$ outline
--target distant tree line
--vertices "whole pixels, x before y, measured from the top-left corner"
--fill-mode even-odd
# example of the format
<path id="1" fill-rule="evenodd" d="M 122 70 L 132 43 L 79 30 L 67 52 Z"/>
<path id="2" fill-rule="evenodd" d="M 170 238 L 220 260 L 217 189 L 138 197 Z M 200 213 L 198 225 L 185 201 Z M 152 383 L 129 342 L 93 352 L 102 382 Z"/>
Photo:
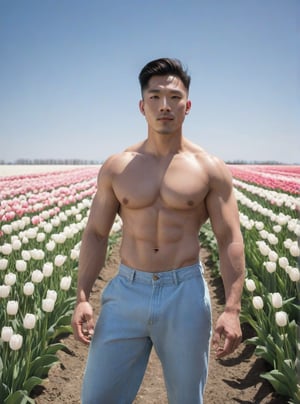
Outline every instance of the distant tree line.
<path id="1" fill-rule="evenodd" d="M 21 158 L 11 162 L 7 162 L 4 160 L 0 160 L 0 165 L 97 165 L 103 162 L 96 160 L 72 159 L 29 159 Z M 238 165 L 299 165 L 299 163 L 295 163 L 289 164 L 282 162 L 266 160 L 267 161 L 254 161 L 236 160 L 231 161 L 226 161 L 227 164 Z"/>
<path id="2" fill-rule="evenodd" d="M 234 160 L 232 161 L 226 161 L 227 164 L 236 165 L 297 165 L 300 163 L 295 163 L 289 164 L 287 163 L 270 160 L 262 161 L 250 161 L 238 160 Z"/>
<path id="3" fill-rule="evenodd" d="M 0 160 L 0 165 L 96 165 L 100 163 L 99 161 L 95 160 L 73 159 L 29 159 L 21 158 L 11 162 L 5 162 L 4 160 Z"/>

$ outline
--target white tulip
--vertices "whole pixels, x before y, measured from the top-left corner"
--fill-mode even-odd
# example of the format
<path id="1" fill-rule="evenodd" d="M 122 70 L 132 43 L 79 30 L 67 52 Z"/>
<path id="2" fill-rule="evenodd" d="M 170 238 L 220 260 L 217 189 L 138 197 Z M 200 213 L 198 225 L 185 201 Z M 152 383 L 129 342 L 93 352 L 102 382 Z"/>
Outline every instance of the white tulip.
<path id="1" fill-rule="evenodd" d="M 60 267 L 65 263 L 67 257 L 62 255 L 57 255 L 54 260 L 54 262 L 55 266 Z"/>
<path id="2" fill-rule="evenodd" d="M 32 272 L 31 279 L 33 283 L 41 283 L 43 279 L 44 275 L 43 275 L 42 271 L 41 271 L 37 269 Z"/>
<path id="3" fill-rule="evenodd" d="M 283 228 L 279 225 L 274 225 L 273 227 L 273 231 L 276 233 L 280 233 L 280 232 L 282 229 Z"/>
<path id="4" fill-rule="evenodd" d="M 57 292 L 54 290 L 48 290 L 47 292 L 46 299 L 50 299 L 54 301 L 54 303 L 57 299 Z"/>
<path id="5" fill-rule="evenodd" d="M 50 224 L 52 223 L 46 223 L 43 228 L 45 233 L 49 234 L 50 233 L 52 232 L 53 228 L 54 227 Z"/>
<path id="6" fill-rule="evenodd" d="M 287 325 L 288 321 L 288 317 L 287 313 L 283 311 L 280 311 L 275 313 L 275 319 L 276 323 L 279 327 L 283 327 Z"/>
<path id="7" fill-rule="evenodd" d="M 264 305 L 263 300 L 260 296 L 254 296 L 252 300 L 253 305 L 255 309 L 259 310 L 263 308 Z"/>
<path id="8" fill-rule="evenodd" d="M 278 254 L 274 251 L 270 251 L 268 255 L 269 260 L 272 262 L 276 262 L 278 259 Z"/>
<path id="9" fill-rule="evenodd" d="M 62 278 L 60 284 L 60 289 L 66 291 L 68 291 L 70 288 L 72 279 L 71 276 L 66 276 Z"/>
<path id="10" fill-rule="evenodd" d="M 75 219 L 78 223 L 79 222 L 82 220 L 82 214 L 78 213 L 80 214 L 76 214 Z"/>
<path id="11" fill-rule="evenodd" d="M 9 294 L 11 287 L 8 285 L 0 285 L 0 298 L 7 298 Z"/>
<path id="12" fill-rule="evenodd" d="M 48 251 L 50 252 L 53 251 L 56 245 L 56 243 L 52 240 L 50 240 L 46 245 L 47 252 Z"/>
<path id="13" fill-rule="evenodd" d="M 289 264 L 288 259 L 285 257 L 280 257 L 278 261 L 279 266 L 283 269 L 287 269 L 286 268 Z"/>
<path id="14" fill-rule="evenodd" d="M 272 273 L 276 271 L 276 262 L 267 261 L 269 262 L 265 262 L 264 264 L 266 268 L 267 272 Z"/>
<path id="15" fill-rule="evenodd" d="M 297 224 L 297 220 L 293 219 L 289 221 L 287 225 L 289 231 L 294 231 L 296 228 Z"/>
<path id="16" fill-rule="evenodd" d="M 1 229 L 6 235 L 10 235 L 11 234 L 13 229 L 11 224 L 6 224 L 2 226 Z"/>
<path id="17" fill-rule="evenodd" d="M 33 283 L 31 282 L 26 282 L 23 287 L 23 292 L 26 296 L 30 296 L 34 293 L 34 289 L 35 287 Z"/>
<path id="18" fill-rule="evenodd" d="M 12 350 L 18 350 L 22 347 L 23 341 L 23 339 L 22 335 L 18 334 L 13 334 L 10 339 L 9 341 L 9 345 Z"/>
<path id="19" fill-rule="evenodd" d="M 16 270 L 19 272 L 25 272 L 27 268 L 27 262 L 24 260 L 17 260 L 16 263 Z"/>
<path id="20" fill-rule="evenodd" d="M 266 230 L 261 230 L 259 233 L 260 237 L 263 239 L 267 239 L 269 234 Z"/>
<path id="21" fill-rule="evenodd" d="M 23 321 L 23 325 L 25 329 L 33 329 L 35 326 L 36 322 L 36 318 L 34 314 L 28 313 L 27 313 L 24 318 Z"/>
<path id="22" fill-rule="evenodd" d="M 276 292 L 277 293 L 272 293 L 271 298 L 272 302 L 272 306 L 277 309 L 282 307 L 283 303 L 282 297 L 281 294 Z"/>
<path id="23" fill-rule="evenodd" d="M 278 243 L 278 238 L 273 234 L 269 234 L 268 236 L 268 240 L 271 245 L 277 245 Z"/>
<path id="24" fill-rule="evenodd" d="M 9 273 L 5 275 L 4 280 L 5 285 L 13 286 L 16 282 L 16 274 L 12 273 Z"/>
<path id="25" fill-rule="evenodd" d="M 292 282 L 298 282 L 300 279 L 300 272 L 298 268 L 296 267 L 291 267 L 288 273 L 289 276 Z"/>
<path id="26" fill-rule="evenodd" d="M 282 226 L 286 224 L 287 224 L 287 223 L 289 219 L 289 217 L 281 213 L 280 213 L 277 218 L 277 223 Z"/>
<path id="27" fill-rule="evenodd" d="M 299 257 L 300 253 L 300 250 L 298 245 L 296 241 L 295 243 L 293 243 L 289 249 L 290 253 L 293 257 Z"/>
<path id="28" fill-rule="evenodd" d="M 293 242 L 292 240 L 288 238 L 289 239 L 287 239 L 283 242 L 284 246 L 286 249 L 290 249 L 291 245 L 292 247 Z"/>
<path id="29" fill-rule="evenodd" d="M 11 223 L 11 224 L 13 231 L 18 231 L 23 230 L 25 226 L 23 222 L 21 221 L 23 220 L 17 220 Z"/>
<path id="30" fill-rule="evenodd" d="M 41 232 L 37 234 L 36 239 L 37 242 L 42 242 L 44 241 L 46 237 L 45 233 L 41 233 Z"/>
<path id="31" fill-rule="evenodd" d="M 51 223 L 53 227 L 59 227 L 60 225 L 60 221 L 58 217 L 55 217 L 51 219 Z"/>
<path id="32" fill-rule="evenodd" d="M 21 237 L 22 243 L 23 244 L 28 244 L 29 243 L 29 239 L 28 238 L 24 236 L 25 237 Z"/>
<path id="33" fill-rule="evenodd" d="M 28 261 L 31 259 L 31 255 L 29 251 L 27 250 L 22 250 L 21 255 L 23 259 L 23 260 Z"/>
<path id="34" fill-rule="evenodd" d="M 25 234 L 25 236 L 29 239 L 35 239 L 37 234 L 38 229 L 36 228 L 31 228 L 27 230 Z"/>
<path id="35" fill-rule="evenodd" d="M 48 211 L 43 211 L 42 213 L 41 211 L 41 216 L 44 220 L 48 220 L 50 217 L 50 215 Z"/>
<path id="36" fill-rule="evenodd" d="M 264 223 L 260 221 L 256 221 L 255 224 L 256 229 L 259 231 L 260 231 L 264 229 Z"/>
<path id="37" fill-rule="evenodd" d="M 64 212 L 60 212 L 59 215 L 58 214 L 60 220 L 63 221 L 67 221 L 68 220 L 67 216 Z"/>
<path id="38" fill-rule="evenodd" d="M 269 246 L 263 241 L 258 241 L 257 244 L 260 252 L 263 256 L 267 256 L 269 254 L 270 250 Z"/>
<path id="39" fill-rule="evenodd" d="M 48 312 L 52 312 L 54 308 L 55 301 L 51 299 L 47 298 L 42 300 L 42 307 L 43 311 Z"/>
<path id="40" fill-rule="evenodd" d="M 256 288 L 255 282 L 251 279 L 246 279 L 245 281 L 246 287 L 249 292 L 253 292 Z"/>
<path id="41" fill-rule="evenodd" d="M 34 249 L 30 251 L 31 255 L 31 257 L 35 260 L 43 260 L 45 255 L 44 251 L 42 250 L 36 249 Z"/>
<path id="42" fill-rule="evenodd" d="M 58 244 L 62 244 L 65 243 L 66 239 L 66 236 L 62 233 L 58 233 L 60 234 L 52 234 L 51 238 L 53 238 L 51 239 L 55 241 L 54 242 Z"/>
<path id="43" fill-rule="evenodd" d="M 53 271 L 53 263 L 48 262 L 43 265 L 43 275 L 46 277 L 50 277 L 52 275 Z"/>
<path id="44" fill-rule="evenodd" d="M 7 302 L 7 306 L 6 310 L 8 315 L 16 315 L 18 311 L 19 306 L 18 301 L 17 301 L 12 300 Z"/>
<path id="45" fill-rule="evenodd" d="M 30 223 L 30 218 L 27 216 L 23 216 L 22 219 L 21 219 L 24 224 L 24 227 L 28 226 L 31 222 Z"/>
<path id="46" fill-rule="evenodd" d="M 16 239 L 12 241 L 12 249 L 15 251 L 17 251 L 21 249 L 22 245 L 21 241 L 18 239 Z"/>
<path id="47" fill-rule="evenodd" d="M 9 342 L 12 335 L 13 335 L 13 331 L 12 327 L 8 326 L 4 326 L 3 328 L 2 326 L 1 335 L 1 339 L 5 342 Z"/>
<path id="48" fill-rule="evenodd" d="M 13 249 L 12 250 L 12 245 L 8 243 L 4 243 L 1 248 L 1 251 L 3 255 L 10 255 L 12 253 Z"/>
<path id="49" fill-rule="evenodd" d="M 70 255 L 71 259 L 77 261 L 79 258 L 79 250 L 75 249 L 72 249 Z"/>
<path id="50" fill-rule="evenodd" d="M 0 270 L 6 270 L 8 265 L 8 260 L 4 258 L 3 258 L 1 259 L 0 260 Z"/>

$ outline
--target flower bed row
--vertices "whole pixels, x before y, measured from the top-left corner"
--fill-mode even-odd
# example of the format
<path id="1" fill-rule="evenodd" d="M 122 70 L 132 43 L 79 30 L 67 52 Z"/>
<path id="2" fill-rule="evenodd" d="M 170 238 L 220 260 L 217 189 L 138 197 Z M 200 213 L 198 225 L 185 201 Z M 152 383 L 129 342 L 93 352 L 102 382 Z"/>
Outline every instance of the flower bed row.
<path id="1" fill-rule="evenodd" d="M 1 192 L 5 197 L 1 203 L 0 264 L 0 402 L 6 404 L 31 402 L 30 393 L 35 386 L 41 383 L 52 365 L 57 362 L 56 351 L 65 347 L 57 341 L 60 333 L 71 332 L 70 321 L 76 298 L 76 288 L 77 270 L 81 236 L 86 224 L 92 198 L 96 188 L 96 170 L 82 169 L 49 175 L 37 175 L 26 177 L 14 177 L 12 184 L 6 180 L 7 188 L 2 185 Z M 113 232 L 120 229 L 119 218 L 114 225 Z M 5 214 L 15 208 L 14 215 L 10 215 L 10 220 Z M 26 204 L 30 209 L 19 209 L 20 203 Z"/>
<path id="2" fill-rule="evenodd" d="M 242 308 L 242 319 L 251 325 L 256 332 L 256 336 L 247 342 L 256 346 L 255 353 L 266 360 L 273 369 L 261 376 L 269 381 L 277 392 L 283 396 L 289 397 L 291 403 L 300 403 L 299 368 L 299 346 L 298 342 L 300 310 L 299 289 L 300 272 L 298 266 L 300 251 L 298 241 L 300 235 L 299 210 L 299 187 L 297 196 L 295 192 L 298 186 L 299 168 L 291 168 L 293 174 L 287 182 L 283 184 L 281 178 L 276 180 L 263 175 L 252 176 L 254 172 L 262 174 L 275 171 L 267 169 L 260 171 L 254 169 L 250 172 L 244 167 L 238 169 L 244 176 L 238 175 L 239 179 L 234 179 L 235 192 L 239 207 L 241 224 L 244 237 L 247 273 Z M 283 175 L 288 175 L 287 168 Z M 233 176 L 237 175 L 234 169 Z"/>

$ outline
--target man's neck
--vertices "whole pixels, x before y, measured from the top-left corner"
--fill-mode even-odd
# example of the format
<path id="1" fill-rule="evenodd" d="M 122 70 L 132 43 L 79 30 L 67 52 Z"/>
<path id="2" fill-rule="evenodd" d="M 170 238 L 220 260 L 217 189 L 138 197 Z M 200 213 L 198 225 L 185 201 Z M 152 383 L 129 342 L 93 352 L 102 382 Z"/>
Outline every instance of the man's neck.
<path id="1" fill-rule="evenodd" d="M 145 143 L 145 147 L 146 151 L 157 156 L 158 157 L 162 157 L 176 154 L 183 150 L 185 141 L 182 134 L 173 134 L 167 135 L 169 134 L 149 133 L 148 138 Z"/>

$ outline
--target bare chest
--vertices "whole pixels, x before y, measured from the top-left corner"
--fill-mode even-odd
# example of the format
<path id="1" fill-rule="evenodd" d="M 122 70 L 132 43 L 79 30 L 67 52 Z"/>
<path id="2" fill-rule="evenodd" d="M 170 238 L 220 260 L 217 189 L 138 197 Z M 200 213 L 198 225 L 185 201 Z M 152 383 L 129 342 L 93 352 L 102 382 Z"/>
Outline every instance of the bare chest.
<path id="1" fill-rule="evenodd" d="M 178 159 L 167 164 L 155 164 L 155 161 L 132 162 L 126 166 L 122 172 L 115 176 L 113 183 L 114 191 L 121 205 L 133 209 L 142 209 L 150 206 L 161 205 L 166 208 L 187 210 L 195 208 L 203 203 L 208 191 L 208 183 L 206 175 L 199 164 L 193 161 L 190 162 L 182 159 Z"/>

